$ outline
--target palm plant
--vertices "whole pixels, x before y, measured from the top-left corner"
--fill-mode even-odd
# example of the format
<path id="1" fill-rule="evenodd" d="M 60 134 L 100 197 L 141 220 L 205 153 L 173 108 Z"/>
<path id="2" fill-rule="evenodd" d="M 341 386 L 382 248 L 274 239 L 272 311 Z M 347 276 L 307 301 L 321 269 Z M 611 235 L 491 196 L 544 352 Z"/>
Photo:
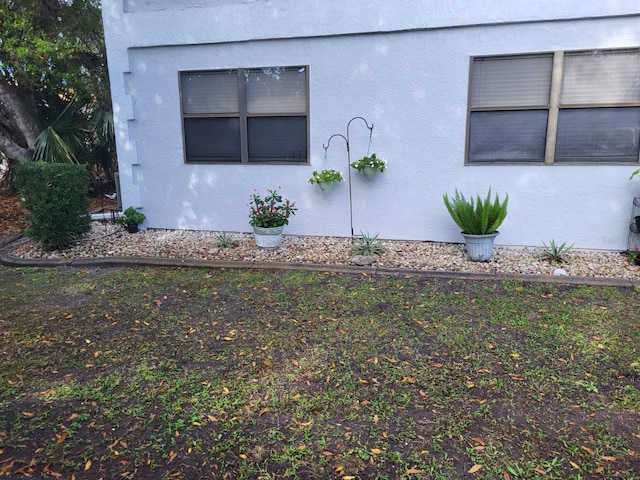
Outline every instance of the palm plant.
<path id="1" fill-rule="evenodd" d="M 116 168 L 115 143 L 113 113 L 97 105 L 94 99 L 81 96 L 69 99 L 58 97 L 49 98 L 41 107 L 45 128 L 37 138 L 34 159 L 48 162 L 63 163 L 86 163 L 96 169 L 95 173 L 98 177 L 101 170 L 107 177 L 111 179 Z"/>

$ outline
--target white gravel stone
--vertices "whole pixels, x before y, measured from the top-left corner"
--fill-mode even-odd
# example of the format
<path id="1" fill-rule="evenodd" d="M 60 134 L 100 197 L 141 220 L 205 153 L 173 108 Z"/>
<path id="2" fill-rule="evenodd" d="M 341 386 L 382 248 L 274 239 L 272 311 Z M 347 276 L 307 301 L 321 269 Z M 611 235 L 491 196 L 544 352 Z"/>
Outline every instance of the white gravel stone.
<path id="1" fill-rule="evenodd" d="M 135 234 L 128 234 L 121 226 L 110 223 L 94 222 L 91 232 L 65 250 L 47 251 L 31 240 L 22 241 L 12 253 L 15 257 L 27 259 L 64 259 L 125 256 L 234 261 L 287 262 L 338 265 L 349 265 L 351 257 L 352 238 L 283 235 L 281 246 L 274 250 L 257 249 L 252 233 L 227 233 L 238 243 L 235 248 L 216 247 L 216 241 L 221 232 L 181 230 L 146 229 Z M 540 259 L 540 249 L 533 248 L 496 246 L 490 262 L 473 262 L 469 260 L 463 244 L 431 242 L 385 240 L 386 251 L 377 258 L 376 266 L 381 268 L 482 273 L 503 273 L 529 275 L 553 275 L 556 269 L 562 269 L 569 276 L 640 279 L 640 267 L 630 263 L 624 252 L 599 251 L 575 249 L 569 253 L 570 263 L 559 266 Z"/>

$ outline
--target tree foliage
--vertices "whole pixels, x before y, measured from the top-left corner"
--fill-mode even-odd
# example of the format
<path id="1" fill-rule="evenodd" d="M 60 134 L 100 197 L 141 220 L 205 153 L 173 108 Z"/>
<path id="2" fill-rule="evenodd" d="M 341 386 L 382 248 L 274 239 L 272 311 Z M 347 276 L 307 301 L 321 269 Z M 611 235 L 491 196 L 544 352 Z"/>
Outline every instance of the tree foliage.
<path id="1" fill-rule="evenodd" d="M 0 5 L 0 22 L 3 27 L 0 33 L 0 72 L 8 84 L 33 91 L 67 96 L 91 94 L 102 105 L 109 103 L 109 89 L 106 72 L 106 58 L 99 0 L 4 0 Z"/>
<path id="2" fill-rule="evenodd" d="M 10 165 L 20 160 L 40 160 L 73 163 L 86 163 L 99 167 L 92 172 L 105 172 L 109 178 L 115 167 L 115 154 L 109 85 L 103 32 L 99 0 L 0 0 L 0 137 L 0 149 Z"/>

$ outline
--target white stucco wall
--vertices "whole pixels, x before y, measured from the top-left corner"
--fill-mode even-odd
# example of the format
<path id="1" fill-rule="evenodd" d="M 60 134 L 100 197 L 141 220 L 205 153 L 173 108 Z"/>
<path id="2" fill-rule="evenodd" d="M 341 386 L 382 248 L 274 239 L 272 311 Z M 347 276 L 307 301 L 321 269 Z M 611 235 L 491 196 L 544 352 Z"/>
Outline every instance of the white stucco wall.
<path id="1" fill-rule="evenodd" d="M 461 242 L 458 230 L 443 206 L 442 194 L 458 188 L 468 194 L 485 193 L 490 186 L 496 192 L 510 194 L 510 210 L 496 243 L 512 245 L 539 245 L 552 239 L 574 243 L 575 247 L 626 250 L 632 196 L 640 194 L 640 183 L 627 181 L 633 165 L 464 165 L 465 137 L 470 56 L 640 46 L 640 3 L 615 0 L 592 2 L 558 1 L 389 1 L 344 1 L 302 2 L 298 0 L 191 0 L 179 3 L 162 0 L 102 0 L 117 136 L 123 204 L 143 207 L 148 227 L 249 231 L 247 206 L 252 190 L 280 187 L 286 197 L 296 201 L 300 209 L 284 233 L 347 236 L 361 231 L 379 234 L 381 238 Z M 184 163 L 178 81 L 180 70 L 270 66 L 277 65 L 309 65 L 310 103 L 310 165 L 193 165 Z M 374 125 L 373 148 L 388 161 L 388 171 L 369 180 L 351 172 L 351 193 L 347 181 L 327 193 L 307 183 L 312 170 L 327 167 L 349 172 L 345 143 L 335 136 L 325 158 L 325 146 L 331 134 L 345 134 L 348 121 L 358 115 Z M 359 119 L 349 128 L 352 161 L 368 151 L 368 130 Z"/>

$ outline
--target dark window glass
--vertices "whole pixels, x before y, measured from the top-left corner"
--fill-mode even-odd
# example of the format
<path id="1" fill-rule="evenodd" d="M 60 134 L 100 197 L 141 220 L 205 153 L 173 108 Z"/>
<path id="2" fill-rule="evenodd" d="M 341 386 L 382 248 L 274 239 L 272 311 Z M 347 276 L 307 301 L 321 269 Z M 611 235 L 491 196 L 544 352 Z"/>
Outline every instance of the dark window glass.
<path id="1" fill-rule="evenodd" d="M 526 110 L 524 111 L 497 111 L 471 112 L 470 121 L 469 156 L 469 162 L 520 161 L 544 162 L 548 112 L 544 110 Z"/>
<path id="2" fill-rule="evenodd" d="M 248 119 L 248 130 L 249 162 L 276 161 L 291 161 L 296 162 L 305 161 L 307 157 L 307 126 L 306 117 L 254 117 Z"/>
<path id="3" fill-rule="evenodd" d="M 626 107 L 622 108 L 596 108 L 574 109 L 560 109 L 559 116 L 555 157 L 557 162 L 580 161 L 637 161 L 639 153 L 640 123 L 640 107 Z"/>
<path id="4" fill-rule="evenodd" d="M 238 117 L 228 118 L 184 118 L 184 126 L 187 161 L 193 162 L 204 161 L 223 161 L 228 162 L 241 161 L 240 140 L 240 123 Z"/>

